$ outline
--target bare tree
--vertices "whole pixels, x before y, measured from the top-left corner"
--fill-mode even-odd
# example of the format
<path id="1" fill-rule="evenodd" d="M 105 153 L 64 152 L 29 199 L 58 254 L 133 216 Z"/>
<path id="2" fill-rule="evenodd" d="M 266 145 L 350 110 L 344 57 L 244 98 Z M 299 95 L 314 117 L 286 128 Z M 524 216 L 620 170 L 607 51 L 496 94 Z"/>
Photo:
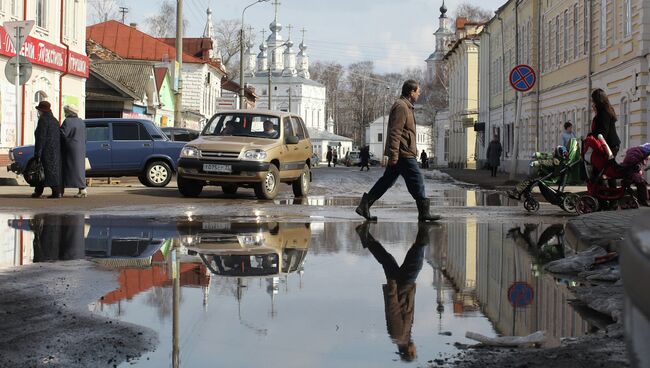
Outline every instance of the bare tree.
<path id="1" fill-rule="evenodd" d="M 341 64 L 334 62 L 320 62 L 318 61 L 311 64 L 309 68 L 311 79 L 322 83 L 326 88 L 326 118 L 333 117 L 338 124 L 338 115 L 337 117 L 338 104 L 337 93 L 339 92 L 344 72 L 344 68 Z"/>
<path id="2" fill-rule="evenodd" d="M 455 18 L 462 17 L 466 18 L 470 21 L 475 22 L 486 22 L 492 18 L 495 12 L 485 9 L 484 9 L 469 2 L 463 2 L 456 7 Z"/>
<path id="3" fill-rule="evenodd" d="M 226 20 L 220 20 L 215 26 L 215 35 L 217 42 L 218 51 L 220 52 L 223 64 L 230 69 L 233 61 L 238 60 L 238 56 L 240 51 L 240 45 L 239 34 L 241 27 L 241 21 L 236 19 L 230 19 Z"/>
<path id="4" fill-rule="evenodd" d="M 114 19 L 118 19 L 119 9 L 117 0 L 88 0 L 89 14 L 91 19 L 93 23 L 98 23 Z"/>
<path id="5" fill-rule="evenodd" d="M 149 34 L 158 38 L 171 38 L 175 36 L 176 28 L 176 6 L 174 1 L 170 0 L 165 0 L 160 3 L 160 5 L 158 13 L 145 19 L 149 29 Z M 188 22 L 185 18 L 183 21 L 183 32 L 187 29 Z"/>

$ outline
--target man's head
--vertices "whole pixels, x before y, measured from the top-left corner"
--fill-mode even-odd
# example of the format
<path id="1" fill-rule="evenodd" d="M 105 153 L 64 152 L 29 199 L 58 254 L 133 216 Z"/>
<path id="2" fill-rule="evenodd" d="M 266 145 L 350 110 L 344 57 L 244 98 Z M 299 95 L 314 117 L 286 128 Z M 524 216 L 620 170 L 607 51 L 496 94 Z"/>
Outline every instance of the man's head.
<path id="1" fill-rule="evenodd" d="M 573 132 L 572 131 L 572 127 L 573 127 L 572 123 L 567 121 L 566 123 L 565 121 L 564 127 L 565 131 L 569 133 Z"/>
<path id="2" fill-rule="evenodd" d="M 415 103 L 419 97 L 420 93 L 420 87 L 418 82 L 414 80 L 410 79 L 410 80 L 405 81 L 402 87 L 402 96 L 407 99 L 412 103 Z"/>
<path id="3" fill-rule="evenodd" d="M 263 127 L 265 132 L 269 132 L 274 131 L 274 127 L 272 121 L 269 120 L 265 120 L 263 123 Z"/>

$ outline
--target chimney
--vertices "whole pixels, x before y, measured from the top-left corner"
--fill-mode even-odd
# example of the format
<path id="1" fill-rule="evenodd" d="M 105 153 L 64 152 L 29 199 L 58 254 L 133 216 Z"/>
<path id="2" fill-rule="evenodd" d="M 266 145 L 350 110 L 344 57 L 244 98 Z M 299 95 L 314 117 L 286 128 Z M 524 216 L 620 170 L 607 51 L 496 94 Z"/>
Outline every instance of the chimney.
<path id="1" fill-rule="evenodd" d="M 137 23 L 132 22 L 132 23 L 129 24 L 129 26 L 135 29 L 137 29 Z"/>

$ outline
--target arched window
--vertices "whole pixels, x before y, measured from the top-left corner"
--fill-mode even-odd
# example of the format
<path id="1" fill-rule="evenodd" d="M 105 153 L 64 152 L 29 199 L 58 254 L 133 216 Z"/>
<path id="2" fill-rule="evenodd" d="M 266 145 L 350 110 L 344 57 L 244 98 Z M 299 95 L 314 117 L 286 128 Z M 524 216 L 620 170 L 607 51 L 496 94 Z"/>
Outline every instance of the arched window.
<path id="1" fill-rule="evenodd" d="M 48 100 L 47 99 L 47 94 L 44 93 L 46 92 L 41 91 L 37 91 L 34 96 L 34 104 L 37 105 L 42 101 Z"/>

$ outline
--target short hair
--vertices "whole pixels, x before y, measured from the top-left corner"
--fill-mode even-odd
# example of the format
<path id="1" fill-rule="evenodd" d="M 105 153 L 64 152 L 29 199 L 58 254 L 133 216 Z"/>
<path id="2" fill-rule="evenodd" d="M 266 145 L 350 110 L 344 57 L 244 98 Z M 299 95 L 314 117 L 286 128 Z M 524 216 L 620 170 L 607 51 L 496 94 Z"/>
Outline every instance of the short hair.
<path id="1" fill-rule="evenodd" d="M 402 96 L 406 97 L 409 96 L 412 91 L 416 91 L 419 87 L 419 83 L 412 79 L 408 79 L 410 80 L 405 81 L 402 87 Z"/>
<path id="2" fill-rule="evenodd" d="M 572 123 L 567 121 L 566 123 L 565 121 L 564 128 L 565 130 L 568 129 L 568 128 L 573 126 Z"/>

